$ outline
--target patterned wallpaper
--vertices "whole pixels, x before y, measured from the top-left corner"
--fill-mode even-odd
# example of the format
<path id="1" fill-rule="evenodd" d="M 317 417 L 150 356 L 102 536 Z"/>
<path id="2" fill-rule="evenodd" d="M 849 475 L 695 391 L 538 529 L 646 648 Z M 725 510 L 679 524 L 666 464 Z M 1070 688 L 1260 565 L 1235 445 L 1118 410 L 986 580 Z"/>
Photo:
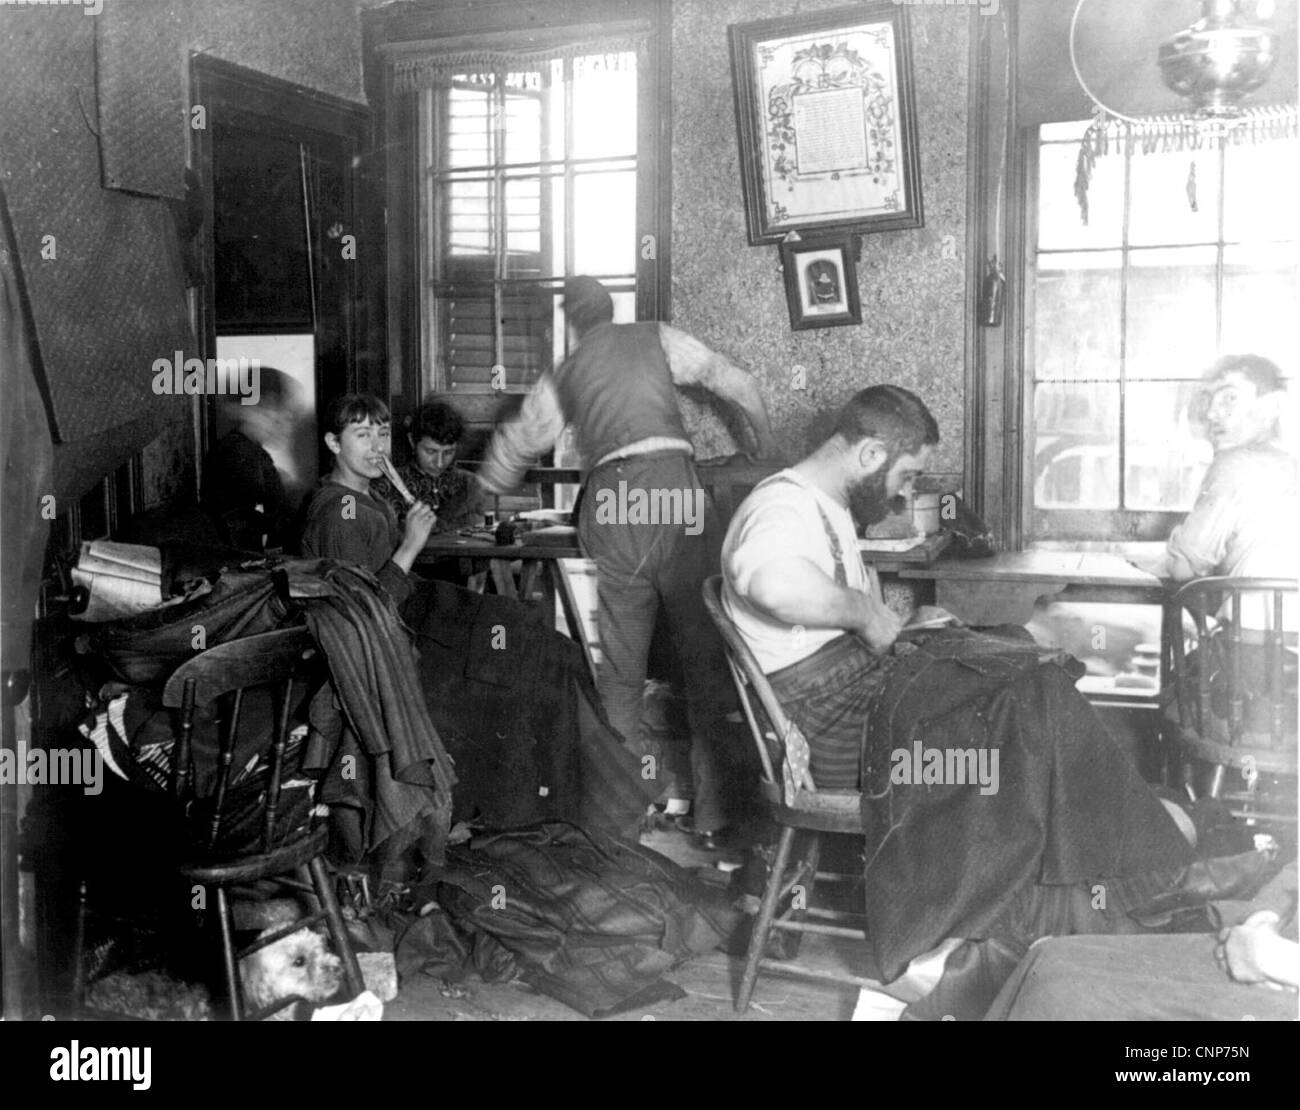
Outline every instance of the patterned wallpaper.
<path id="1" fill-rule="evenodd" d="M 888 381 L 913 389 L 926 401 L 940 423 L 942 439 L 934 468 L 957 486 L 962 466 L 968 7 L 909 7 L 925 219 L 924 229 L 865 235 L 859 277 L 863 324 L 795 332 L 790 329 L 777 246 L 750 247 L 746 236 L 726 27 L 730 24 L 839 6 L 837 0 L 675 0 L 672 32 L 673 140 L 672 312 L 674 322 L 758 376 L 779 438 L 793 458 L 806 452 L 821 420 L 859 388 Z M 689 415 L 699 457 L 729 453 L 737 448 L 714 414 L 692 403 Z M 806 367 L 806 390 L 790 388 L 795 366 Z"/>
<path id="2" fill-rule="evenodd" d="M 275 77 L 356 101 L 363 101 L 359 7 L 375 4 L 359 4 L 357 0 L 246 0 L 204 0 L 200 3 L 183 3 L 190 47 Z"/>

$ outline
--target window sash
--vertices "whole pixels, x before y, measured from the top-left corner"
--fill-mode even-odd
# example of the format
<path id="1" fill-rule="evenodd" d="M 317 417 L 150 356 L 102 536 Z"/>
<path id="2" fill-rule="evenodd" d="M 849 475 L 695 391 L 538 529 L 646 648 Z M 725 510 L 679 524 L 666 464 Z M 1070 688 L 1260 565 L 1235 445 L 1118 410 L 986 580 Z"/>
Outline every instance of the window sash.
<path id="1" fill-rule="evenodd" d="M 1165 242 L 1149 239 L 1133 243 L 1134 172 L 1140 172 L 1144 154 L 1130 151 L 1105 157 L 1123 160 L 1122 205 L 1118 243 L 1039 246 L 1040 156 L 1046 146 L 1078 150 L 1078 139 L 1042 139 L 1031 129 L 1026 153 L 1025 320 L 1022 349 L 1024 379 L 1022 456 L 1023 494 L 1021 508 L 1022 533 L 1027 543 L 1069 539 L 1163 540 L 1191 505 L 1169 508 L 1130 507 L 1135 497 L 1130 488 L 1130 438 L 1145 421 L 1134 391 L 1144 386 L 1190 387 L 1199 381 L 1199 372 L 1160 376 L 1137 372 L 1131 362 L 1136 323 L 1134 316 L 1134 264 L 1157 257 L 1153 252 L 1213 252 L 1213 351 L 1220 350 L 1224 332 L 1225 278 L 1231 269 L 1227 259 L 1236 247 L 1265 246 L 1263 241 L 1225 235 L 1234 196 L 1228 194 L 1227 160 L 1222 147 L 1186 153 L 1189 160 L 1195 153 L 1202 182 L 1206 163 L 1212 156 L 1214 181 L 1206 192 L 1215 194 L 1218 206 L 1213 236 L 1193 236 L 1182 242 Z M 1039 503 L 1039 428 L 1036 418 L 1040 390 L 1063 386 L 1105 388 L 1119 391 L 1114 466 L 1116 508 L 1056 507 Z M 1049 272 L 1045 264 L 1057 256 L 1106 254 L 1118 255 L 1118 353 L 1114 375 L 1072 374 L 1064 377 L 1047 375 L 1039 347 L 1042 336 L 1039 302 L 1040 274 Z M 1214 356 L 1209 350 L 1202 361 L 1207 366 Z"/>
<path id="2" fill-rule="evenodd" d="M 528 88 L 512 87 L 513 66 L 496 70 L 485 84 L 457 79 L 444 89 L 426 89 L 420 93 L 420 197 L 424 247 L 420 277 L 423 361 L 434 379 L 424 385 L 435 390 L 523 392 L 546 366 L 547 357 L 526 352 L 511 337 L 519 333 L 519 311 L 553 333 L 551 358 L 561 359 L 567 352 L 559 295 L 565 278 L 581 263 L 576 251 L 578 191 L 601 178 L 617 183 L 616 174 L 633 175 L 634 191 L 624 213 L 629 233 L 641 230 L 639 198 L 648 166 L 639 149 L 630 154 L 578 157 L 574 146 L 575 58 L 567 54 L 550 66 L 528 72 Z M 457 165 L 449 153 L 453 91 L 481 91 L 486 98 L 491 162 L 473 159 Z M 479 340 L 450 334 L 457 298 L 491 299 L 490 359 L 464 372 L 456 359 Z M 509 100 L 531 96 L 539 100 L 537 159 L 511 159 L 508 147 Z M 482 219 L 465 251 L 452 250 L 455 193 L 482 186 Z M 588 265 L 583 270 L 603 280 L 612 293 L 637 292 L 641 266 L 629 250 L 630 267 L 596 272 Z M 635 66 L 638 117 L 645 97 L 644 58 L 634 54 L 620 64 Z M 515 249 L 518 241 L 513 231 L 523 219 L 519 234 L 526 240 L 536 235 L 537 252 Z M 522 188 L 529 200 L 515 208 L 510 201 Z M 640 136 L 639 117 L 627 120 L 632 134 Z M 530 307 L 526 295 L 532 290 L 535 299 Z M 529 256 L 537 259 L 527 274 Z M 549 297 L 549 308 L 537 305 Z M 557 83 L 562 95 L 552 96 Z"/>

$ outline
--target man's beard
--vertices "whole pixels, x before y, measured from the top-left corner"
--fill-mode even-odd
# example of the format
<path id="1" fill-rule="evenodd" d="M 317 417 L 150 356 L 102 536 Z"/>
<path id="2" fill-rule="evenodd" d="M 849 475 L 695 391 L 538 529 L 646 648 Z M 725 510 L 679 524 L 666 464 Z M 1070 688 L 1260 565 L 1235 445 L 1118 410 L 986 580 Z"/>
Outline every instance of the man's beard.
<path id="1" fill-rule="evenodd" d="M 905 506 L 905 500 L 900 494 L 893 497 L 887 496 L 887 468 L 883 468 L 865 477 L 849 490 L 849 509 L 860 531 L 885 519 L 892 513 L 900 512 Z"/>

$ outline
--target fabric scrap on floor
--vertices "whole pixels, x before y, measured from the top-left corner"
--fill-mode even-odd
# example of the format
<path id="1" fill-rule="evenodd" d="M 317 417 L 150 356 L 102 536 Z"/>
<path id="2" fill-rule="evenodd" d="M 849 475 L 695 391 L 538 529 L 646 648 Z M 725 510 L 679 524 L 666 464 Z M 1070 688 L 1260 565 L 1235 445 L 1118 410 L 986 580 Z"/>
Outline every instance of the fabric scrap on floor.
<path id="1" fill-rule="evenodd" d="M 685 961 L 715 948 L 729 936 L 740 919 L 725 893 L 700 883 L 672 862 L 650 850 L 602 832 L 554 821 L 477 837 L 469 844 L 448 849 L 448 869 L 434 888 L 439 910 L 426 914 L 398 939 L 398 969 L 409 973 L 413 963 L 437 977 L 459 978 L 469 962 L 486 978 L 506 979 L 515 974 L 527 984 L 594 1018 L 682 996 L 679 989 L 661 977 Z M 458 963 L 457 973 L 448 976 L 449 966 Z"/>

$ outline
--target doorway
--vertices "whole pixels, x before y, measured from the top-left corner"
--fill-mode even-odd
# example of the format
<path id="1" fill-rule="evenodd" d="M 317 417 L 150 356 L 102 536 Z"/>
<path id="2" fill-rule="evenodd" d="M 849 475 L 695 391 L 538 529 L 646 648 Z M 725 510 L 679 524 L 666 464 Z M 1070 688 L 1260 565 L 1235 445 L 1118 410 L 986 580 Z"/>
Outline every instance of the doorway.
<path id="1" fill-rule="evenodd" d="M 370 118 L 363 106 L 208 57 L 194 57 L 191 69 L 191 117 L 195 139 L 195 166 L 206 209 L 203 280 L 198 292 L 197 316 L 205 357 L 257 359 L 257 366 L 276 368 L 291 380 L 288 406 L 293 417 L 279 442 L 265 444 L 295 500 L 306 494 L 329 463 L 316 421 L 321 404 L 339 393 L 372 388 L 370 367 L 383 365 L 383 336 L 363 302 L 370 293 L 371 243 L 363 168 Z M 218 440 L 231 430 L 232 407 L 207 398 L 199 420 L 199 467 Z"/>

